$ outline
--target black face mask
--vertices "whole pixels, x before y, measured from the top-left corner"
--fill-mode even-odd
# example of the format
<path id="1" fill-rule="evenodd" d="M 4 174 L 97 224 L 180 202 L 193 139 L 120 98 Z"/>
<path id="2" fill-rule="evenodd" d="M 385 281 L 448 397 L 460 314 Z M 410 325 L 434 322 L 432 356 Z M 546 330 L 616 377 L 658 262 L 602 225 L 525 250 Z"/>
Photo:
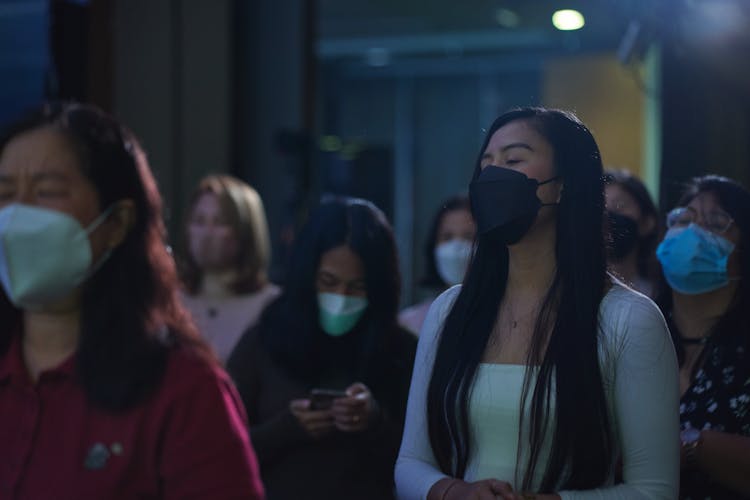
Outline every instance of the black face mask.
<path id="1" fill-rule="evenodd" d="M 515 244 L 524 236 L 532 225 L 540 208 L 557 204 L 542 204 L 536 194 L 538 186 L 554 181 L 557 177 L 541 182 L 528 178 L 525 174 L 508 168 L 493 166 L 487 166 L 471 184 L 469 189 L 472 211 L 479 234 L 505 245 Z"/>
<path id="2" fill-rule="evenodd" d="M 608 252 L 610 259 L 616 260 L 620 260 L 626 257 L 635 247 L 638 242 L 639 238 L 637 222 L 633 219 L 627 216 L 609 211 L 607 212 L 609 227 L 609 239 Z"/>

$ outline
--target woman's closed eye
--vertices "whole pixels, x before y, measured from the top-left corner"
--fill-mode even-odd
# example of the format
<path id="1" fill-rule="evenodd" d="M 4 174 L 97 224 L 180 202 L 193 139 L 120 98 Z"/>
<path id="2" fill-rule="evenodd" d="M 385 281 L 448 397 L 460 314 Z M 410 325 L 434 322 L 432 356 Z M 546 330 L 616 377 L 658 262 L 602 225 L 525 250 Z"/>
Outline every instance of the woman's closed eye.
<path id="1" fill-rule="evenodd" d="M 65 197 L 68 195 L 68 191 L 63 189 L 42 189 L 37 191 L 37 197 L 43 199 L 52 199 Z"/>
<path id="2" fill-rule="evenodd" d="M 317 279 L 318 285 L 322 287 L 331 288 L 335 287 L 339 284 L 339 280 L 334 276 L 330 274 L 326 273 L 320 273 Z"/>

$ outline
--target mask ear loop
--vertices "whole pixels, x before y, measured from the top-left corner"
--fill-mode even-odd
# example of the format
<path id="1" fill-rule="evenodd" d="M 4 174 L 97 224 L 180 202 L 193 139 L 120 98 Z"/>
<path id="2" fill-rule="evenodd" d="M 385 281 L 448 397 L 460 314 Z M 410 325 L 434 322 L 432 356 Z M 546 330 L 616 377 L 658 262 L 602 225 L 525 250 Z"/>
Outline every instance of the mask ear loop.
<path id="1" fill-rule="evenodd" d="M 693 226 L 697 227 L 708 237 L 715 243 L 721 245 L 730 245 L 730 249 L 727 255 L 728 258 L 730 254 L 737 250 L 736 245 L 721 235 L 713 232 L 704 228 L 698 224 L 693 222 L 687 227 Z M 728 275 L 727 280 L 729 282 L 736 281 L 740 281 L 742 278 L 742 276 L 730 277 Z"/>
<path id="2" fill-rule="evenodd" d="M 100 226 L 112 213 L 117 205 L 117 202 L 113 203 L 98 216 L 89 224 L 85 230 L 86 235 L 88 236 Z"/>
<path id="3" fill-rule="evenodd" d="M 93 221 L 88 226 L 85 230 L 85 233 L 87 237 L 100 226 L 111 215 L 118 203 L 114 202 L 106 209 Z M 104 252 L 97 261 L 97 262 L 92 265 L 86 273 L 83 279 L 85 281 L 97 272 L 107 261 L 110 257 L 113 251 L 113 248 L 107 248 Z"/>
<path id="4" fill-rule="evenodd" d="M 541 182 L 537 182 L 537 187 L 550 183 L 559 179 L 561 177 L 558 175 Z M 559 205 L 559 201 L 555 203 L 543 203 L 539 206 L 544 207 L 551 206 L 555 206 Z"/>

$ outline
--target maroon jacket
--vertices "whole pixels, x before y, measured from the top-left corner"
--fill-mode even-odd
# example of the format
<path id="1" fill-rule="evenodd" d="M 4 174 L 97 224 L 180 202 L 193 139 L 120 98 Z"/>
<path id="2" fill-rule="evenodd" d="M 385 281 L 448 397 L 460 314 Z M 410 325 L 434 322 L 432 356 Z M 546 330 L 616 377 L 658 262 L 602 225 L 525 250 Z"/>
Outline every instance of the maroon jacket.
<path id="1" fill-rule="evenodd" d="M 31 382 L 21 355 L 20 340 L 17 334 L 6 354 L 0 358 L 0 498 L 7 500 L 46 499 L 71 500 L 116 499 L 260 499 L 264 497 L 256 459 L 246 431 L 246 415 L 233 386 L 224 372 L 184 350 L 172 350 L 161 384 L 148 398 L 132 409 L 116 414 L 92 407 L 75 375 L 75 354 L 57 367 L 41 374 L 36 384 Z"/>

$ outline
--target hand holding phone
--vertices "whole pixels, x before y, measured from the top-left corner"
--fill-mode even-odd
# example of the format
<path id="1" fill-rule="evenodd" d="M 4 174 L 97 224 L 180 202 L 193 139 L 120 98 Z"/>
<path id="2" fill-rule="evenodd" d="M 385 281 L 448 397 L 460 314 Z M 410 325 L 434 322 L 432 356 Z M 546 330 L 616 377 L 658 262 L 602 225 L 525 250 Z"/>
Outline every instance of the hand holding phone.
<path id="1" fill-rule="evenodd" d="M 310 410 L 326 410 L 331 408 L 335 399 L 344 398 L 349 397 L 346 391 L 316 388 L 311 390 L 310 395 Z"/>
<path id="2" fill-rule="evenodd" d="M 305 399 L 297 399 L 290 401 L 289 409 L 300 425 L 308 435 L 314 439 L 320 439 L 330 434 L 335 428 L 334 418 L 332 414 L 331 409 L 334 399 L 341 394 L 337 391 L 315 390 Z"/>
<path id="3" fill-rule="evenodd" d="M 348 387 L 346 391 L 347 397 L 335 400 L 331 409 L 331 413 L 333 417 L 336 428 L 342 432 L 360 432 L 368 429 L 375 420 L 379 412 L 379 407 L 368 387 L 361 382 L 357 382 Z"/>

